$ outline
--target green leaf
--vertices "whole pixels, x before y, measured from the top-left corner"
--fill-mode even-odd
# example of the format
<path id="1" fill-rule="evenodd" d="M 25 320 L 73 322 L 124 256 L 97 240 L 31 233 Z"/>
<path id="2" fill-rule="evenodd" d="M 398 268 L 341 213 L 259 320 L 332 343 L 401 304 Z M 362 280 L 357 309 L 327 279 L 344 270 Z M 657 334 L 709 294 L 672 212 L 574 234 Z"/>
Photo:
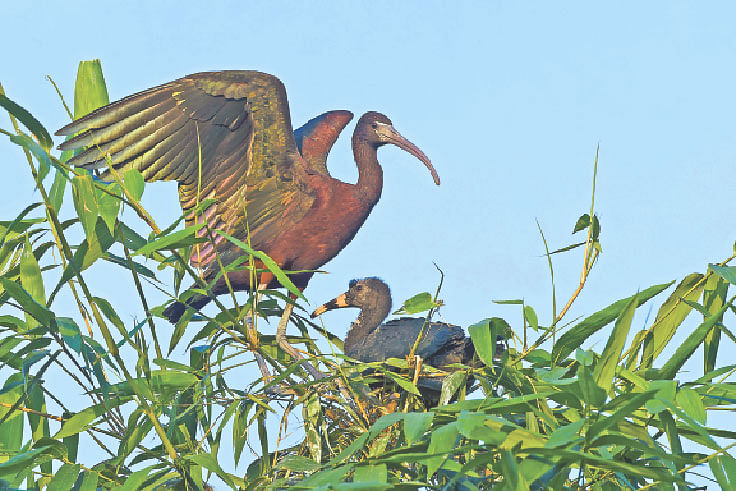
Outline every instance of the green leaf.
<path id="1" fill-rule="evenodd" d="M 57 490 L 71 489 L 78 476 L 80 465 L 78 464 L 66 463 L 59 468 L 47 485 L 47 489 L 50 490 L 59 489 Z"/>
<path id="2" fill-rule="evenodd" d="M 389 371 L 385 371 L 384 375 L 391 379 L 403 389 L 412 394 L 417 395 L 421 395 L 421 394 L 413 382 L 399 375 L 393 373 Z"/>
<path id="3" fill-rule="evenodd" d="M 427 452 L 429 454 L 441 454 L 436 456 L 425 458 L 424 462 L 427 466 L 427 479 L 430 479 L 446 460 L 455 461 L 451 459 L 451 453 L 455 448 L 458 437 L 458 431 L 454 422 L 440 427 L 439 427 L 432 432 L 429 445 Z"/>
<path id="4" fill-rule="evenodd" d="M 104 255 L 112 245 L 114 241 L 108 230 L 106 225 L 101 217 L 96 217 L 95 231 L 91 239 L 87 237 L 82 244 L 78 247 L 61 276 L 50 297 L 53 298 L 63 286 L 79 272 L 83 271 L 88 268 Z"/>
<path id="5" fill-rule="evenodd" d="M 163 249 L 177 249 L 181 246 L 181 242 L 185 239 L 195 236 L 196 232 L 206 225 L 204 223 L 200 223 L 185 228 L 185 229 L 160 237 L 146 244 L 133 253 L 132 256 L 141 255 L 147 255 Z M 199 240 L 201 238 L 195 237 Z"/>
<path id="6" fill-rule="evenodd" d="M 387 483 L 388 475 L 386 464 L 373 465 L 357 466 L 354 471 L 353 480 L 356 483 Z M 370 488 L 364 487 L 359 487 L 359 489 L 379 489 L 387 489 L 387 486 L 379 486 L 377 487 L 371 486 Z"/>
<path id="7" fill-rule="evenodd" d="M 552 448 L 564 446 L 582 439 L 580 432 L 581 428 L 585 425 L 586 421 L 584 418 L 563 426 L 561 426 L 554 430 L 545 444 L 545 448 Z"/>
<path id="8" fill-rule="evenodd" d="M 432 300 L 432 295 L 426 291 L 415 295 L 405 301 L 401 308 L 392 314 L 395 315 L 399 315 L 403 314 L 410 315 L 427 311 L 440 305 Z"/>
<path id="9" fill-rule="evenodd" d="M 184 456 L 184 459 L 197 464 L 214 473 L 234 489 L 236 488 L 235 484 L 232 479 L 232 476 L 221 468 L 213 455 L 205 453 L 200 453 L 200 454 Z"/>
<path id="10" fill-rule="evenodd" d="M 404 435 L 409 446 L 421 439 L 422 437 L 432 424 L 434 413 L 430 412 L 421 413 L 417 412 L 411 412 L 404 415 L 403 423 Z"/>
<path id="11" fill-rule="evenodd" d="M 705 408 L 701 396 L 694 390 L 683 386 L 678 392 L 676 398 L 677 403 L 685 412 L 689 416 L 696 421 L 704 425 L 707 423 Z"/>
<path id="12" fill-rule="evenodd" d="M 5 96 L 4 94 L 0 93 L 0 106 L 5 109 L 19 121 L 30 130 L 32 134 L 36 137 L 43 148 L 47 150 L 51 148 L 53 144 L 52 140 L 48 132 L 39 121 L 24 108 Z"/>
<path id="13" fill-rule="evenodd" d="M 468 331 L 471 337 L 476 352 L 485 365 L 492 365 L 493 361 L 493 356 L 495 352 L 495 340 L 491 340 L 490 323 L 490 319 L 486 319 L 468 327 Z"/>
<path id="14" fill-rule="evenodd" d="M 312 394 L 302 405 L 305 436 L 305 443 L 314 462 L 321 462 L 322 456 L 322 438 L 318 431 L 321 421 L 321 410 L 320 401 L 316 394 Z"/>
<path id="15" fill-rule="evenodd" d="M 506 299 L 504 300 L 492 300 L 493 303 L 500 304 L 524 304 L 524 300 L 518 299 Z"/>
<path id="16" fill-rule="evenodd" d="M 48 151 L 25 134 L 24 134 L 10 136 L 11 141 L 23 147 L 34 155 L 39 164 L 38 173 L 38 182 L 42 181 L 49 172 L 52 162 L 57 165 L 53 158 L 49 155 Z"/>
<path id="17" fill-rule="evenodd" d="M 97 221 L 98 211 L 98 205 L 96 199 L 92 177 L 90 174 L 75 176 L 72 180 L 72 188 L 74 205 L 88 240 L 94 239 L 95 226 Z"/>
<path id="18" fill-rule="evenodd" d="M 68 346 L 78 353 L 81 353 L 82 342 L 80 329 L 73 319 L 65 317 L 58 317 L 56 319 L 59 332 Z"/>
<path id="19" fill-rule="evenodd" d="M 736 266 L 721 266 L 714 264 L 709 264 L 709 270 L 713 272 L 722 278 L 726 281 L 731 284 L 736 284 Z"/>
<path id="20" fill-rule="evenodd" d="M 0 394 L 0 402 L 4 404 L 0 406 L 0 420 L 2 420 L 2 431 L 0 431 L 0 464 L 9 460 L 9 456 L 19 451 L 22 447 L 23 433 L 23 412 L 17 410 L 8 415 L 10 408 L 5 405 L 13 406 L 23 394 L 22 374 L 18 373 L 13 373 L 5 381 L 3 390 Z"/>
<path id="21" fill-rule="evenodd" d="M 99 475 L 97 472 L 84 472 L 82 481 L 80 486 L 77 491 L 97 491 L 97 486 Z"/>
<path id="22" fill-rule="evenodd" d="M 578 242 L 580 243 L 575 243 L 558 249 L 549 253 L 548 255 L 552 256 L 551 255 L 569 251 L 585 244 L 585 242 Z"/>
<path id="23" fill-rule="evenodd" d="M 107 226 L 111 234 L 114 234 L 114 230 L 117 217 L 120 207 L 121 199 L 119 198 L 120 194 L 120 187 L 116 182 L 105 186 L 103 185 L 105 190 L 103 190 L 101 186 L 95 188 L 99 214 L 102 218 Z"/>
<path id="24" fill-rule="evenodd" d="M 4 277 L 0 277 L 0 282 L 6 293 L 16 300 L 26 313 L 30 314 L 31 316 L 45 326 L 50 326 L 54 319 L 54 314 L 44 306 L 35 301 L 29 293 L 18 284 Z"/>
<path id="25" fill-rule="evenodd" d="M 577 233 L 577 232 L 586 228 L 590 225 L 590 217 L 588 213 L 581 215 L 576 222 L 575 226 L 574 227 L 573 234 Z"/>
<path id="26" fill-rule="evenodd" d="M 62 443 L 51 439 L 43 439 L 36 443 L 32 449 L 18 453 L 10 459 L 0 465 L 0 476 L 17 473 L 26 469 L 41 465 L 54 458 L 61 459 L 66 457 L 66 449 Z"/>
<path id="27" fill-rule="evenodd" d="M 100 107 L 109 104 L 109 97 L 101 67 L 100 59 L 80 61 L 75 84 L 74 109 L 74 118 L 78 119 L 90 113 Z"/>
<path id="28" fill-rule="evenodd" d="M 593 375 L 597 384 L 607 392 L 613 394 L 613 380 L 619 361 L 623 347 L 627 338 L 631 323 L 638 301 L 638 295 L 634 295 L 627 306 L 623 309 L 616 322 L 601 357 L 596 366 Z"/>
<path id="29" fill-rule="evenodd" d="M 538 318 L 535 311 L 531 306 L 525 305 L 523 313 L 525 319 L 529 326 L 534 329 L 538 329 Z"/>
<path id="30" fill-rule="evenodd" d="M 119 397 L 106 400 L 104 402 L 86 408 L 78 412 L 64 422 L 61 429 L 52 437 L 57 440 L 73 435 L 85 430 L 92 422 L 110 410 L 123 404 L 132 399 L 129 395 L 128 397 Z"/>
<path id="31" fill-rule="evenodd" d="M 43 438 L 49 438 L 50 434 L 49 429 L 49 420 L 46 418 L 42 418 L 39 414 L 27 413 L 28 422 L 31 429 L 32 438 L 35 443 Z M 27 407 L 39 413 L 47 413 L 44 394 L 38 381 L 36 383 L 28 384 L 27 403 Z"/>
<path id="32" fill-rule="evenodd" d="M 109 390 L 114 392 L 120 396 L 132 396 L 135 392 L 131 386 L 131 382 L 139 391 L 149 392 L 149 396 L 154 397 L 158 395 L 158 399 L 164 399 L 170 396 L 174 393 L 184 390 L 198 383 L 200 380 L 197 376 L 191 373 L 174 371 L 152 370 L 149 377 L 132 378 L 130 382 L 126 381 L 110 386 Z"/>
<path id="33" fill-rule="evenodd" d="M 62 205 L 67 181 L 69 180 L 64 170 L 56 169 L 55 177 L 49 192 L 49 201 L 57 216 Z"/>
<path id="34" fill-rule="evenodd" d="M 253 255 L 256 259 L 260 260 L 269 271 L 276 277 L 280 284 L 290 292 L 299 298 L 306 300 L 302 293 L 285 274 L 273 259 L 263 252 L 254 250 L 243 242 L 220 230 L 216 232 L 221 235 L 234 244 L 241 248 L 245 253 Z"/>
<path id="35" fill-rule="evenodd" d="M 623 421 L 633 413 L 638 410 L 654 397 L 657 392 L 656 388 L 641 393 L 630 396 L 630 399 L 620 406 L 608 417 L 602 417 L 590 426 L 587 432 L 586 437 L 589 441 L 602 432 Z M 613 405 L 614 402 L 618 402 L 623 397 L 629 396 L 629 393 L 624 396 L 619 396 L 608 405 Z"/>
<path id="36" fill-rule="evenodd" d="M 137 169 L 129 168 L 124 175 L 124 183 L 125 187 L 134 199 L 136 201 L 140 201 L 144 190 L 144 179 L 141 173 Z"/>
<path id="37" fill-rule="evenodd" d="M 120 491 L 136 491 L 141 489 L 142 485 L 146 480 L 151 472 L 153 470 L 158 467 L 158 463 L 132 473 L 124 481 L 123 486 L 119 487 Z"/>
<path id="38" fill-rule="evenodd" d="M 444 405 L 450 402 L 450 401 L 460 387 L 464 386 L 467 380 L 467 374 L 463 371 L 459 370 L 451 373 L 451 374 L 444 378 L 442 385 L 440 399 L 438 405 Z"/>
<path id="39" fill-rule="evenodd" d="M 558 364 L 560 360 L 564 359 L 577 348 L 581 346 L 586 339 L 596 332 L 604 327 L 618 317 L 634 296 L 631 296 L 617 301 L 605 308 L 593 314 L 571 328 L 562 335 L 552 349 L 552 358 L 554 364 Z M 656 285 L 638 293 L 638 307 L 670 286 L 673 282 L 665 284 Z"/>
<path id="40" fill-rule="evenodd" d="M 298 455 L 291 454 L 293 455 L 286 455 L 278 462 L 277 467 L 283 469 L 290 470 L 296 472 L 306 472 L 310 473 L 318 470 L 322 468 L 322 465 L 311 459 Z"/>
<path id="41" fill-rule="evenodd" d="M 587 404 L 597 408 L 601 407 L 604 403 L 606 399 L 606 391 L 604 390 L 597 384 L 589 366 L 580 365 L 578 369 L 578 382 L 580 390 L 580 393 Z"/>
<path id="42" fill-rule="evenodd" d="M 725 302 L 729 284 L 719 276 L 714 274 L 710 274 L 707 279 L 703 294 L 703 304 L 710 316 L 719 310 Z M 712 372 L 715 368 L 722 330 L 719 328 L 714 328 L 707 336 L 704 343 L 704 374 Z M 718 322 L 722 323 L 722 317 Z"/>
<path id="43" fill-rule="evenodd" d="M 46 303 L 43 281 L 40 267 L 34 254 L 30 242 L 27 236 L 20 260 L 20 274 L 21 284 L 34 300 L 40 304 L 45 305 L 45 301 Z M 26 323 L 29 329 L 34 329 L 38 324 L 30 315 L 26 314 Z"/>
<path id="44" fill-rule="evenodd" d="M 714 314 L 702 322 L 678 347 L 672 356 L 656 373 L 656 378 L 663 379 L 673 379 L 683 365 L 700 345 L 721 316 L 730 305 L 726 304 Z"/>
<path id="45" fill-rule="evenodd" d="M 661 306 L 656 317 L 650 334 L 646 336 L 643 348 L 642 367 L 647 368 L 651 367 L 653 362 L 666 346 L 678 328 L 691 311 L 692 307 L 682 300 L 697 301 L 705 285 L 702 274 L 694 273 L 685 277 L 678 285 L 675 290 Z"/>

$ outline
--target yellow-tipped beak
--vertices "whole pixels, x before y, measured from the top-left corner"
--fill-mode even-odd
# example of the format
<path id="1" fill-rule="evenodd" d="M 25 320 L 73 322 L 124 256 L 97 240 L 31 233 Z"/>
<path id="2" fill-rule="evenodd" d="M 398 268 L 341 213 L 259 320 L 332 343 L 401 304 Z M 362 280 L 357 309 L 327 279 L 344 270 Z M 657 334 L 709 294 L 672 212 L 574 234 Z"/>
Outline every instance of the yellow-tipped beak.
<path id="1" fill-rule="evenodd" d="M 311 316 L 313 318 L 317 317 L 327 311 L 339 308 L 351 307 L 346 301 L 346 294 L 344 293 L 315 309 Z"/>

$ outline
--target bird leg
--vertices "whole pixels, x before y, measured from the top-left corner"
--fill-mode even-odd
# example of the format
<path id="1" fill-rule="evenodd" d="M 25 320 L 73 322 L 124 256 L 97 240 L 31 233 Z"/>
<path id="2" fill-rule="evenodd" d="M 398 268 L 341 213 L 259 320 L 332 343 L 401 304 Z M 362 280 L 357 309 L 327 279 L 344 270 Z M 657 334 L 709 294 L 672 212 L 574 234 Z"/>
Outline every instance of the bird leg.
<path id="1" fill-rule="evenodd" d="M 302 356 L 294 347 L 290 345 L 286 337 L 286 328 L 294 307 L 294 303 L 287 302 L 282 316 L 277 328 L 276 339 L 281 348 L 295 360 L 303 360 Z M 301 363 L 305 370 L 316 380 L 326 377 L 310 363 L 306 361 L 301 362 Z"/>

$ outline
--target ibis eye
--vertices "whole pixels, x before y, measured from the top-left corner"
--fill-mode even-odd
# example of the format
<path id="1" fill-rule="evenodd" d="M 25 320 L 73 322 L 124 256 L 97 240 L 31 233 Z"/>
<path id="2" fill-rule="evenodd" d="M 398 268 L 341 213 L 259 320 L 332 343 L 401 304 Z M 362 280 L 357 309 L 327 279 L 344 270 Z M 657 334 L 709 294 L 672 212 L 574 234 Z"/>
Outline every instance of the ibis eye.
<path id="1" fill-rule="evenodd" d="M 378 125 L 378 124 L 374 122 L 375 123 L 371 123 L 373 124 L 371 125 L 373 129 L 377 129 Z"/>

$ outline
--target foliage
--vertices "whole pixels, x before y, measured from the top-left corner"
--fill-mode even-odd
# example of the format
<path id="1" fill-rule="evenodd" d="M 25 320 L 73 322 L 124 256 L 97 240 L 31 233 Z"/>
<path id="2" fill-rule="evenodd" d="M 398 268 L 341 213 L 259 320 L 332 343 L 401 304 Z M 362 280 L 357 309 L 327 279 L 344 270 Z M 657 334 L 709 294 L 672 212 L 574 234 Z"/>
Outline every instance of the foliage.
<path id="1" fill-rule="evenodd" d="M 307 330 L 309 326 L 340 347 L 337 337 L 298 314 L 291 317 L 303 335 L 290 341 L 302 344 L 329 377 L 316 384 L 280 350 L 273 337 L 258 333 L 258 319 L 281 315 L 279 292 L 267 292 L 263 300 L 249 294 L 246 303 L 229 308 L 219 302 L 216 316 L 189 310 L 167 336 L 157 331 L 164 306 L 150 306 L 142 285 L 165 289 L 158 279 L 162 271 L 173 270 L 175 290 L 170 297 L 182 300 L 209 288 L 187 262 L 192 249 L 213 236 L 195 233 L 207 223 L 176 230 L 183 217 L 162 230 L 140 204 L 145 182 L 136 170 L 117 176 L 112 184 L 64 164 L 70 155 L 52 156 L 49 132 L 19 103 L 1 95 L 0 104 L 10 115 L 13 129 L 0 131 L 23 150 L 41 199 L 0 225 L 0 373 L 5 378 L 0 393 L 0 478 L 6 487 L 36 489 L 203 489 L 216 479 L 234 489 L 277 488 L 386 489 L 395 487 L 444 489 L 689 488 L 694 473 L 707 466 L 723 490 L 736 488 L 736 461 L 728 452 L 736 443 L 736 431 L 708 426 L 708 415 L 736 404 L 735 365 L 717 366 L 722 336 L 736 340 L 723 321 L 724 312 L 735 309 L 727 291 L 736 281 L 736 268 L 726 265 L 733 257 L 682 279 L 662 304 L 652 325 L 632 333 L 635 311 L 675 283 L 655 285 L 617 301 L 576 323 L 561 324 L 601 252 L 599 220 L 592 207 L 575 222 L 574 233 L 587 232 L 586 240 L 548 253 L 555 311 L 548 326 L 521 300 L 497 301 L 522 307 L 522 324 L 516 327 L 495 316 L 468 327 L 478 355 L 469 366 L 457 365 L 448 374 L 415 358 L 368 364 L 320 353 Z M 84 278 L 88 268 L 123 268 L 140 300 L 146 318 L 133 324 L 123 321 L 110 301 L 94 295 Z M 556 311 L 551 255 L 585 247 L 580 284 L 559 315 Z M 109 102 L 99 63 L 81 62 L 75 91 L 74 118 Z M 271 448 L 266 416 L 282 413 L 284 422 L 299 408 L 303 419 L 304 441 L 287 448 Z M 239 242 L 244 255 L 224 269 L 247 268 L 254 274 L 257 258 L 293 291 L 288 275 L 261 252 Z M 274 380 L 257 380 L 245 388 L 239 373 L 260 352 L 275 372 Z M 427 321 L 441 304 L 436 294 L 422 293 L 403 303 L 402 313 L 427 312 Z M 440 406 L 427 408 L 417 384 L 422 376 L 443 379 Z M 701 346 L 704 351 L 703 376 L 683 379 L 682 366 Z M 703 319 L 676 349 L 667 349 L 678 329 L 689 316 Z M 260 442 L 259 457 L 238 473 L 237 469 L 250 434 Z M 81 398 L 66 386 L 48 383 L 53 371 L 85 397 L 86 406 L 71 411 L 69 404 Z M 582 348 L 588 339 L 607 328 L 608 340 L 600 353 Z M 81 443 L 96 447 L 99 459 L 90 463 L 77 458 Z M 221 446 L 232 441 L 236 469 L 225 467 Z M 60 291 L 70 292 L 78 312 L 53 302 Z M 62 204 L 71 188 L 73 216 L 62 219 Z M 186 336 L 188 361 L 170 359 Z M 499 334 L 508 340 L 503 357 L 494 356 Z M 122 221 L 122 208 L 132 209 L 141 220 Z M 195 286 L 179 295 L 179 287 L 187 276 Z M 212 202 L 204 200 L 194 213 L 202 213 Z M 531 345 L 526 337 L 533 332 L 539 336 Z M 692 452 L 693 442 L 705 451 Z"/>

